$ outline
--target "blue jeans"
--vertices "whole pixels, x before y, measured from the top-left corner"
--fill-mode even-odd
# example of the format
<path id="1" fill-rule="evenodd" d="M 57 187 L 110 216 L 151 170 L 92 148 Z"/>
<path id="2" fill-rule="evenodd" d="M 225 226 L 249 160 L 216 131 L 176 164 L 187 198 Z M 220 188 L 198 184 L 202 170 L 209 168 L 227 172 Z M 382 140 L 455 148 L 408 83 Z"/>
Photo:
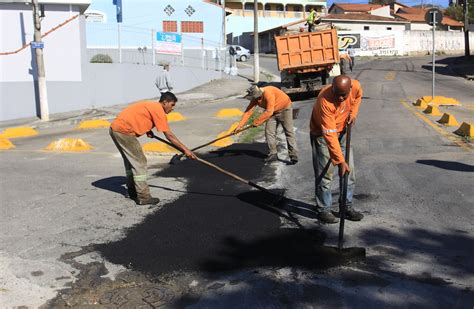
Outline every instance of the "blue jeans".
<path id="1" fill-rule="evenodd" d="M 330 154 L 325 140 L 323 136 L 318 137 L 313 135 L 310 135 L 312 150 L 313 166 L 315 177 L 315 188 L 316 202 L 317 206 L 320 211 L 328 211 L 332 210 L 332 185 L 333 175 L 336 169 L 336 168 L 330 161 Z M 352 205 L 353 195 L 355 187 L 355 171 L 354 166 L 353 151 L 351 146 L 350 155 L 349 166 L 351 170 L 348 181 L 348 186 L 346 204 L 347 209 L 350 209 Z M 345 145 L 346 137 L 345 133 L 340 142 L 343 154 L 345 155 Z"/>

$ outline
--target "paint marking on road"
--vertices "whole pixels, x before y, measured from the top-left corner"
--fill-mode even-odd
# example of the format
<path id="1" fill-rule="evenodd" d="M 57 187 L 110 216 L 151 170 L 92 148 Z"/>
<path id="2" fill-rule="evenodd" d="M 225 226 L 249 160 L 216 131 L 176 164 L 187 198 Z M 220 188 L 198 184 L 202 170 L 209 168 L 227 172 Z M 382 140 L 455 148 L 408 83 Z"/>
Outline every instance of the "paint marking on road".
<path id="1" fill-rule="evenodd" d="M 10 138 L 26 137 L 38 135 L 38 131 L 34 129 L 31 127 L 14 127 L 10 128 L 6 128 L 1 134 L 0 132 L 0 137 L 9 139 Z"/>
<path id="2" fill-rule="evenodd" d="M 80 123 L 76 128 L 77 129 L 88 129 L 105 128 L 109 128 L 111 124 L 108 120 L 104 119 L 94 119 L 92 120 L 85 120 Z"/>
<path id="3" fill-rule="evenodd" d="M 175 122 L 182 121 L 186 119 L 181 113 L 177 112 L 172 112 L 169 114 L 167 114 L 167 118 L 168 122 Z"/>
<path id="4" fill-rule="evenodd" d="M 450 133 L 447 132 L 433 123 L 429 118 L 413 109 L 410 106 L 406 101 L 407 100 L 400 100 L 401 104 L 408 110 L 413 114 L 422 120 L 434 129 L 441 135 L 447 138 L 455 144 L 460 147 L 472 153 L 474 153 L 474 149 L 466 142 L 462 140 L 461 140 Z"/>
<path id="5" fill-rule="evenodd" d="M 243 115 L 243 112 L 240 110 L 236 108 L 231 108 L 229 109 L 222 109 L 218 111 L 215 115 L 216 117 L 221 118 L 239 117 Z"/>
<path id="6" fill-rule="evenodd" d="M 93 149 L 93 147 L 82 139 L 78 138 L 63 138 L 49 144 L 49 145 L 44 149 L 49 151 L 68 152 L 79 152 L 88 151 Z"/>
<path id="7" fill-rule="evenodd" d="M 392 81 L 396 79 L 397 73 L 395 71 L 392 71 L 388 72 L 385 76 L 385 80 L 387 80 Z"/>

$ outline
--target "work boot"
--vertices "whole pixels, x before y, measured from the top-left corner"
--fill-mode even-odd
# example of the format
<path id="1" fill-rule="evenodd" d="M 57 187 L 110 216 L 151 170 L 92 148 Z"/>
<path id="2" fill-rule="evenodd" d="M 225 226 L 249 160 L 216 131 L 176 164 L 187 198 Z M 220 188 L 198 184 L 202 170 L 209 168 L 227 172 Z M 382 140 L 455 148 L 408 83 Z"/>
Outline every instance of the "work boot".
<path id="1" fill-rule="evenodd" d="M 290 165 L 294 165 L 298 163 L 298 158 L 297 157 L 293 157 L 291 158 L 290 159 Z"/>
<path id="2" fill-rule="evenodd" d="M 345 215 L 345 219 L 352 221 L 360 221 L 364 218 L 363 214 L 357 211 L 352 208 L 348 208 L 350 209 L 346 209 Z M 340 216 L 339 212 L 333 212 L 334 215 L 339 218 Z"/>
<path id="3" fill-rule="evenodd" d="M 135 200 L 136 204 L 139 205 L 157 205 L 160 201 L 160 199 L 159 198 L 149 197 L 149 198 L 144 200 L 136 199 Z"/>
<path id="4" fill-rule="evenodd" d="M 131 189 L 127 189 L 128 193 L 128 197 L 133 200 L 136 200 L 138 196 L 137 197 L 137 193 L 135 189 L 135 188 Z"/>
<path id="5" fill-rule="evenodd" d="M 339 222 L 338 218 L 335 217 L 331 212 L 327 211 L 323 211 L 319 213 L 319 220 L 324 223 L 331 224 L 333 224 Z"/>
<path id="6" fill-rule="evenodd" d="M 277 154 L 269 154 L 264 160 L 264 162 L 273 162 L 278 161 L 278 158 Z"/>

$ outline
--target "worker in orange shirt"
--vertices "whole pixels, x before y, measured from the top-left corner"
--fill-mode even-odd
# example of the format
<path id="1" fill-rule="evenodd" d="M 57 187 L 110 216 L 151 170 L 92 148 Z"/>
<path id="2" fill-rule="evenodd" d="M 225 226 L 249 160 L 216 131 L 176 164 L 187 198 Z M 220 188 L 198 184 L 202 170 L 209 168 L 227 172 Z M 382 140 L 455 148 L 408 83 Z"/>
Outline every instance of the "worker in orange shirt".
<path id="1" fill-rule="evenodd" d="M 129 197 L 139 205 L 155 205 L 159 203 L 159 198 L 151 197 L 149 188 L 146 181 L 147 177 L 147 160 L 144 154 L 141 146 L 137 138 L 145 134 L 149 137 L 153 137 L 151 130 L 155 127 L 159 131 L 161 131 L 170 142 L 180 148 L 188 158 L 195 159 L 195 155 L 172 133 L 168 125 L 166 114 L 170 113 L 174 108 L 178 98 L 170 92 L 166 92 L 161 95 L 159 102 L 148 101 L 136 103 L 124 109 L 112 123 L 109 132 L 124 161 L 127 183 L 126 181 Z"/>
<path id="2" fill-rule="evenodd" d="M 347 123 L 353 125 L 357 117 L 362 97 L 362 89 L 359 82 L 345 75 L 340 75 L 334 78 L 332 85 L 327 86 L 321 90 L 313 107 L 310 123 L 310 136 L 312 148 L 313 165 L 315 176 L 315 189 L 316 201 L 320 220 L 325 223 L 337 223 L 338 212 L 332 211 L 332 199 L 331 186 L 334 170 L 334 166 L 338 166 L 340 177 L 349 172 L 346 218 L 350 220 L 359 221 L 364 217 L 361 213 L 353 209 L 352 201 L 355 185 L 355 176 L 353 155 L 350 156 L 349 162 L 345 162 L 345 127 Z M 354 153 L 351 148 L 350 154 Z"/>
<path id="3" fill-rule="evenodd" d="M 247 91 L 246 98 L 251 100 L 234 132 L 237 131 L 245 125 L 257 106 L 266 110 L 257 118 L 253 122 L 253 126 L 258 126 L 265 123 L 265 134 L 269 150 L 269 155 L 263 160 L 266 162 L 278 161 L 276 136 L 278 125 L 281 124 L 286 137 L 289 156 L 291 164 L 296 164 L 298 161 L 298 156 L 296 142 L 293 125 L 293 112 L 291 99 L 284 92 L 274 86 L 260 87 L 253 85 Z"/>

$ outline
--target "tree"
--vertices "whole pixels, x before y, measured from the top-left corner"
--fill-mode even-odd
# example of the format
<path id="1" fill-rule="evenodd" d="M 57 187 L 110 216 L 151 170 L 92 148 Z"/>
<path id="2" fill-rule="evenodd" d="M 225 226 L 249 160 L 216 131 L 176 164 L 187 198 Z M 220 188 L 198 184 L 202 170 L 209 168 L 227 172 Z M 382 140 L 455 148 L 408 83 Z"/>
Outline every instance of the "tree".
<path id="1" fill-rule="evenodd" d="M 464 0 L 460 1 L 459 1 L 457 5 L 454 4 L 449 7 L 445 10 L 446 15 L 447 15 L 454 19 L 462 22 L 464 21 L 463 12 L 463 8 L 462 4 Z M 468 4 L 469 22 L 470 24 L 474 24 L 474 0 L 468 0 Z"/>

